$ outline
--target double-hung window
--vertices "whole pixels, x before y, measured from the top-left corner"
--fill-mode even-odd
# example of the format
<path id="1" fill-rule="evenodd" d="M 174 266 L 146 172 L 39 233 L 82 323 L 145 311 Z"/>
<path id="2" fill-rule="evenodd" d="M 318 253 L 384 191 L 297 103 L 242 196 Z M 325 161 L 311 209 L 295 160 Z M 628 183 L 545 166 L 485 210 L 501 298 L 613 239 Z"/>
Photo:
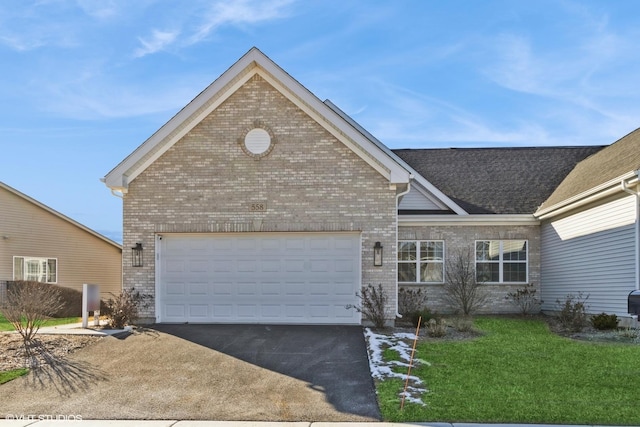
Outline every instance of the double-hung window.
<path id="1" fill-rule="evenodd" d="M 476 277 L 479 282 L 498 283 L 527 283 L 528 279 L 528 242 L 525 240 L 481 240 L 475 242 Z"/>
<path id="2" fill-rule="evenodd" d="M 13 276 L 14 280 L 34 281 L 53 284 L 57 283 L 57 259 L 53 258 L 25 257 L 15 256 L 13 258 L 14 263 Z"/>
<path id="3" fill-rule="evenodd" d="M 398 282 L 407 283 L 444 283 L 444 241 L 432 240 L 425 241 L 398 241 L 398 261 L 397 265 L 398 273 Z"/>

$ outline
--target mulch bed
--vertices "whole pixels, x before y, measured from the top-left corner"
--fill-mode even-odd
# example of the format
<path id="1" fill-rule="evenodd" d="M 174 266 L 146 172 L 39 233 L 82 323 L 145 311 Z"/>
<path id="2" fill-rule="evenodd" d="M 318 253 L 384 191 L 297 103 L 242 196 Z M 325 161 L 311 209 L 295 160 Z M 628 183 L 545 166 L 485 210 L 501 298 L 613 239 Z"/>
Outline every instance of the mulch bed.
<path id="1" fill-rule="evenodd" d="M 7 371 L 22 368 L 35 368 L 48 364 L 52 361 L 59 360 L 72 353 L 96 342 L 103 337 L 98 336 L 78 335 L 38 335 L 35 339 L 31 347 L 31 354 L 28 354 L 23 343 L 22 337 L 18 334 L 0 333 L 0 371 Z"/>

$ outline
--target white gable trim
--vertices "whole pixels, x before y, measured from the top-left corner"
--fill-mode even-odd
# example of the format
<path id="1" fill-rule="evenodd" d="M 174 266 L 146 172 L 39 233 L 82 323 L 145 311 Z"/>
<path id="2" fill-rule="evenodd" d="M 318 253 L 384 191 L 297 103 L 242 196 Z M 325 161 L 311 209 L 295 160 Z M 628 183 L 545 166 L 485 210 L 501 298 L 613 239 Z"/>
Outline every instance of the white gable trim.
<path id="1" fill-rule="evenodd" d="M 425 202 L 420 201 L 419 203 L 429 203 L 436 206 L 440 210 L 447 211 L 451 210 L 442 201 L 438 199 L 426 189 L 414 181 L 411 187 L 411 191 L 406 195 L 404 197 L 411 195 L 416 195 L 413 197 L 421 197 Z M 425 206 L 421 209 L 427 209 L 425 210 L 434 209 L 431 207 Z M 399 206 L 399 210 L 408 209 L 405 207 Z M 404 199 L 400 200 L 400 205 L 403 205 Z"/>
<path id="2" fill-rule="evenodd" d="M 393 184 L 405 184 L 409 182 L 410 172 L 394 158 L 390 156 L 374 142 L 355 130 L 342 118 L 256 48 L 253 48 L 201 93 L 102 179 L 111 190 L 126 192 L 129 183 L 234 93 L 254 75 L 258 74 L 364 160 Z"/>
<path id="3" fill-rule="evenodd" d="M 539 225 L 540 221 L 531 214 L 490 214 L 484 215 L 480 214 L 466 215 L 446 215 L 434 214 L 432 215 L 398 215 L 398 224 L 400 227 L 405 226 L 498 226 L 515 226 L 520 225 L 524 226 Z"/>
<path id="4" fill-rule="evenodd" d="M 338 115 L 346 121 L 356 130 L 378 146 L 384 152 L 411 173 L 415 185 L 416 182 L 437 199 L 447 208 L 459 215 L 468 215 L 468 213 L 436 187 L 427 180 L 407 163 L 389 149 L 381 142 L 329 100 L 323 102 L 328 106 Z"/>

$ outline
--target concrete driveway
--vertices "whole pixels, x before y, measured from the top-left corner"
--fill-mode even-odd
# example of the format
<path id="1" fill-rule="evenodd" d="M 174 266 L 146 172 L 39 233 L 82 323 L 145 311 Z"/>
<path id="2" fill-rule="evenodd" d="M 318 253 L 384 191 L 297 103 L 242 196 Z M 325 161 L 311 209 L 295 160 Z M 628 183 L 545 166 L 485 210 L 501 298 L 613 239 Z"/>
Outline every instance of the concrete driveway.
<path id="1" fill-rule="evenodd" d="M 380 419 L 373 383 L 369 372 L 365 341 L 360 327 L 346 326 L 186 325 L 156 325 L 151 329 L 122 338 L 107 337 L 63 360 L 53 360 L 51 366 L 0 386 L 3 414 L 48 415 L 70 414 L 79 415 L 84 419 L 198 419 L 221 420 L 310 421 L 368 421 Z"/>

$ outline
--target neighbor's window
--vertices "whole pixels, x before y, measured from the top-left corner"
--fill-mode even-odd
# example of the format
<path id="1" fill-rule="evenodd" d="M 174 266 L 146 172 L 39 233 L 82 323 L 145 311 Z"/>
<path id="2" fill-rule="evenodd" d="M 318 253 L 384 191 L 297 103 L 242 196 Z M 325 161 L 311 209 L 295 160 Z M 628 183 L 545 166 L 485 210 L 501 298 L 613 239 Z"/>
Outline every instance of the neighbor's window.
<path id="1" fill-rule="evenodd" d="M 429 241 L 398 241 L 398 281 L 405 283 L 442 283 L 444 280 L 444 241 L 427 240 Z"/>
<path id="2" fill-rule="evenodd" d="M 498 283 L 526 283 L 528 280 L 528 242 L 525 240 L 484 240 L 475 242 L 476 264 L 476 274 L 477 280 L 481 282 Z"/>
<path id="3" fill-rule="evenodd" d="M 13 279 L 16 280 L 35 281 L 45 283 L 57 283 L 57 259 L 51 258 L 23 257 L 14 256 L 14 266 Z"/>

